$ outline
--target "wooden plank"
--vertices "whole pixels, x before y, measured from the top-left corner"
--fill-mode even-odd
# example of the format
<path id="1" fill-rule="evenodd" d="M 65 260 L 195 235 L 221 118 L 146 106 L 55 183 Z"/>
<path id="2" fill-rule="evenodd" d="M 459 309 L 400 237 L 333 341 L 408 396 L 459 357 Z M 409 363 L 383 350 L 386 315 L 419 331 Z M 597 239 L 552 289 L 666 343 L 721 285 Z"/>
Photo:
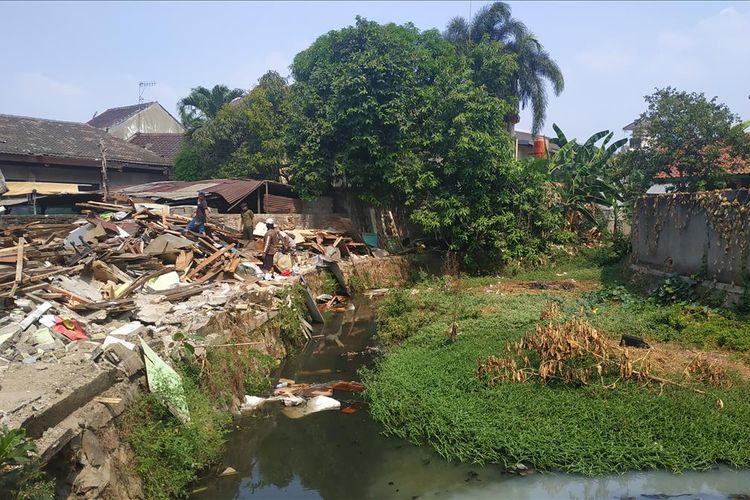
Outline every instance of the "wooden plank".
<path id="1" fill-rule="evenodd" d="M 176 272 L 182 272 L 186 270 L 192 262 L 194 257 L 192 250 L 187 252 L 185 250 L 181 250 L 176 260 L 175 267 Z"/>
<path id="2" fill-rule="evenodd" d="M 174 270 L 174 266 L 169 266 L 149 274 L 146 274 L 138 278 L 119 295 L 118 300 L 124 299 L 131 293 L 137 289 L 142 286 L 148 281 L 153 278 L 160 276 Z"/>
<path id="3" fill-rule="evenodd" d="M 196 283 L 202 284 L 203 283 L 214 277 L 224 270 L 222 266 L 218 266 L 217 268 L 213 268 L 207 272 L 204 276 L 197 280 Z"/>
<path id="4" fill-rule="evenodd" d="M 13 255 L 17 255 L 18 251 L 18 244 L 13 246 L 1 249 L 0 250 L 0 256 Z M 31 245 L 28 243 L 24 243 L 24 247 Z M 20 242 L 22 238 L 18 240 L 20 244 Z M 24 241 L 25 242 L 25 238 Z"/>
<path id="5" fill-rule="evenodd" d="M 228 262 L 224 269 L 225 271 L 233 274 L 236 272 L 237 268 L 239 265 L 241 260 L 239 256 L 235 256 L 230 260 Z"/>
<path id="6" fill-rule="evenodd" d="M 217 259 L 223 255 L 230 250 L 234 248 L 235 244 L 231 244 L 219 250 L 204 260 L 193 269 L 187 276 L 188 279 L 194 277 L 198 272 L 214 262 Z"/>
<path id="7" fill-rule="evenodd" d="M 50 291 L 61 294 L 73 299 L 78 302 L 84 304 L 92 304 L 93 301 L 69 291 L 59 287 L 53 285 L 49 285 L 48 288 Z"/>
<path id="8" fill-rule="evenodd" d="M 43 243 L 43 245 L 46 245 L 50 243 L 59 233 L 56 231 L 54 232 L 53 232 L 47 237 Z"/>
<path id="9" fill-rule="evenodd" d="M 316 323 L 324 323 L 324 318 L 318 308 L 314 299 L 307 286 L 303 285 L 301 288 L 303 292 L 304 297 L 307 308 L 313 322 Z"/>
<path id="10" fill-rule="evenodd" d="M 23 263 L 24 253 L 25 239 L 21 236 L 18 241 L 17 256 L 16 264 L 15 283 L 21 283 L 23 278 Z"/>

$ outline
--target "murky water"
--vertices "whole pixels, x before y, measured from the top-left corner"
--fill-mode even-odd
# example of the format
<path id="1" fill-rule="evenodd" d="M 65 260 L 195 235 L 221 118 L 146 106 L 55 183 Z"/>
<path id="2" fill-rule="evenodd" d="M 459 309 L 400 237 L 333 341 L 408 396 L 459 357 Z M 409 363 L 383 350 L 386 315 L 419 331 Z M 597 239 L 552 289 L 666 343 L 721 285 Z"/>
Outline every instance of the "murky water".
<path id="1" fill-rule="evenodd" d="M 426 447 L 417 447 L 400 440 L 383 436 L 381 426 L 370 419 L 366 409 L 354 414 L 328 411 L 293 420 L 286 417 L 275 407 L 258 416 L 245 417 L 236 422 L 237 427 L 230 437 L 222 467 L 232 466 L 238 474 L 224 477 L 209 476 L 197 484 L 193 499 L 279 499 L 283 498 L 330 499 L 443 498 L 447 499 L 628 498 L 654 499 L 677 496 L 681 499 L 750 498 L 750 471 L 733 471 L 723 468 L 701 473 L 693 472 L 676 475 L 661 471 L 591 478 L 559 473 L 534 473 L 523 477 L 502 473 L 498 466 L 483 467 L 447 462 Z M 339 355 L 345 351 L 358 351 L 371 344 L 374 331 L 374 313 L 371 302 L 360 300 L 356 309 L 331 316 L 321 333 L 327 337 L 311 344 L 300 354 L 286 363 L 280 375 L 300 382 L 319 382 L 356 379 L 356 372 L 367 360 L 361 357 L 348 360 Z M 333 396 L 343 400 L 354 397 L 350 393 L 338 393 Z"/>

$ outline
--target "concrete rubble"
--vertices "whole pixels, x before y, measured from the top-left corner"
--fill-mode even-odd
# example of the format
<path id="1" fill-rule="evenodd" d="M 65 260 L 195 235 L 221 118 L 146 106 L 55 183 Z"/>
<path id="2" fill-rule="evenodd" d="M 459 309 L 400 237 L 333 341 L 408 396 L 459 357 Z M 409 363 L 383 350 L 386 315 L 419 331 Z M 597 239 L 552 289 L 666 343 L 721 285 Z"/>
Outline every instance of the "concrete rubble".
<path id="1" fill-rule="evenodd" d="M 300 282 L 302 276 L 319 266 L 337 266 L 336 260 L 356 261 L 374 258 L 359 236 L 333 231 L 294 230 L 296 245 L 294 271 L 285 262 L 268 281 L 258 274 L 261 259 L 254 241 L 244 242 L 236 231 L 210 224 L 210 236 L 184 232 L 188 219 L 145 208 L 92 202 L 83 205 L 90 211 L 76 224 L 47 224 L 37 222 L 0 228 L 0 291 L 5 301 L 0 323 L 0 423 L 13 427 L 23 426 L 38 445 L 43 462 L 76 438 L 82 446 L 84 473 L 79 475 L 74 486 L 79 493 L 99 491 L 109 474 L 109 463 L 98 448 L 91 430 L 99 429 L 121 413 L 139 389 L 135 381 L 144 378 L 145 367 L 141 341 L 167 361 L 172 350 L 180 346 L 174 337 L 179 333 L 210 333 L 205 342 L 217 341 L 221 333 L 204 331 L 213 318 L 222 312 L 241 311 L 254 316 L 256 326 L 270 319 L 281 306 L 276 291 Z"/>

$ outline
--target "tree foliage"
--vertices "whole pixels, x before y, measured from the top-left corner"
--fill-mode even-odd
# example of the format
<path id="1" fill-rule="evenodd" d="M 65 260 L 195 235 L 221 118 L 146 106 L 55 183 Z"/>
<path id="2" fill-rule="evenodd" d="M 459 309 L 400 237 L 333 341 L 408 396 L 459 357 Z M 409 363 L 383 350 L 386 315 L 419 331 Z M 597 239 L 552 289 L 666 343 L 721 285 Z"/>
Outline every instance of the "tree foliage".
<path id="1" fill-rule="evenodd" d="M 332 187 L 345 190 L 367 203 L 393 210 L 399 217 L 404 216 L 464 257 L 464 263 L 472 268 L 497 267 L 511 260 L 533 261 L 544 254 L 549 244 L 559 240 L 563 217 L 551 205 L 547 170 L 538 166 L 530 168 L 514 160 L 514 144 L 506 129 L 505 117 L 517 112 L 520 77 L 526 74 L 519 64 L 521 42 L 535 43 L 520 22 L 513 20 L 500 2 L 475 20 L 470 42 L 460 47 L 435 30 L 421 31 L 412 25 L 380 24 L 358 17 L 354 25 L 327 33 L 295 57 L 291 67 L 294 84 L 290 85 L 276 73 L 269 73 L 240 101 L 220 109 L 190 136 L 177 160 L 176 171 L 180 178 L 232 177 L 277 178 L 281 170 L 302 196 L 311 198 L 330 192 Z M 539 65 L 532 67 L 535 79 L 545 77 Z M 512 42 L 519 46 L 518 53 L 507 48 Z"/>
<path id="2" fill-rule="evenodd" d="M 224 106 L 236 98 L 242 96 L 245 92 L 241 89 L 230 89 L 225 85 L 217 84 L 211 89 L 202 86 L 198 86 L 192 89 L 189 95 L 181 99 L 178 103 L 178 108 L 181 120 L 183 124 L 189 131 L 193 131 L 202 125 L 208 120 L 215 117 Z"/>
<path id="3" fill-rule="evenodd" d="M 674 178 L 678 190 L 697 190 L 721 188 L 727 184 L 727 175 L 747 164 L 748 140 L 742 129 L 738 116 L 732 113 L 726 105 L 718 102 L 716 97 L 708 100 L 703 93 L 679 91 L 670 86 L 645 97 L 649 109 L 638 120 L 632 137 L 641 143 L 639 147 L 623 156 L 622 167 L 635 192 L 643 192 L 653 183 L 656 176 L 661 174 L 668 178 Z"/>
<path id="4" fill-rule="evenodd" d="M 451 20 L 443 36 L 454 45 L 459 53 L 466 54 L 472 51 L 474 46 L 498 41 L 505 51 L 515 56 L 516 68 L 509 81 L 502 81 L 495 87 L 496 95 L 502 98 L 514 97 L 522 109 L 531 106 L 533 120 L 532 131 L 536 135 L 544 125 L 548 100 L 546 82 L 550 84 L 555 95 L 559 95 L 564 90 L 564 79 L 560 68 L 541 44 L 522 22 L 511 17 L 511 7 L 501 1 L 482 8 L 470 21 L 458 16 Z"/>
<path id="5" fill-rule="evenodd" d="M 515 68 L 513 56 L 501 53 L 499 42 L 474 47 L 462 57 L 435 31 L 420 32 L 412 26 L 382 25 L 359 18 L 355 26 L 326 34 L 296 58 L 293 64 L 295 106 L 293 135 L 298 142 L 293 146 L 290 168 L 292 182 L 309 195 L 318 194 L 331 183 L 342 182 L 365 200 L 382 205 L 407 207 L 412 220 L 465 256 L 465 263 L 473 267 L 499 265 L 511 259 L 534 259 L 555 237 L 561 221 L 545 203 L 545 172 L 525 169 L 514 159 L 513 142 L 505 131 L 503 116 L 513 110 L 513 104 L 491 93 L 494 77 L 510 76 Z"/>
<path id="6" fill-rule="evenodd" d="M 455 53 L 436 31 L 419 32 L 414 26 L 381 25 L 357 17 L 356 25 L 326 34 L 316 40 L 311 47 L 296 56 L 291 67 L 294 80 L 295 108 L 292 139 L 291 173 L 293 181 L 305 195 L 317 195 L 334 182 L 342 183 L 356 191 L 364 199 L 376 204 L 387 203 L 392 196 L 389 180 L 397 166 L 410 160 L 410 151 L 417 133 L 417 115 L 423 104 L 421 97 L 440 72 L 456 64 Z"/>
<path id="7" fill-rule="evenodd" d="M 184 180 L 211 177 L 247 177 L 277 180 L 281 169 L 286 161 L 286 135 L 289 110 L 289 86 L 284 78 L 272 71 L 260 77 L 258 85 L 240 100 L 219 110 L 213 119 L 206 121 L 185 143 L 176 160 L 175 171 L 177 177 Z"/>
<path id="8" fill-rule="evenodd" d="M 610 143 L 615 133 L 605 130 L 594 134 L 581 145 L 574 139 L 569 141 L 558 125 L 552 124 L 558 138 L 552 140 L 560 147 L 550 158 L 548 165 L 548 171 L 557 195 L 557 205 L 564 215 L 569 227 L 575 231 L 580 221 L 584 219 L 593 224 L 598 224 L 595 215 L 596 205 L 612 208 L 617 211 L 622 200 L 622 186 L 611 163 L 615 154 L 628 140 L 622 139 Z"/>

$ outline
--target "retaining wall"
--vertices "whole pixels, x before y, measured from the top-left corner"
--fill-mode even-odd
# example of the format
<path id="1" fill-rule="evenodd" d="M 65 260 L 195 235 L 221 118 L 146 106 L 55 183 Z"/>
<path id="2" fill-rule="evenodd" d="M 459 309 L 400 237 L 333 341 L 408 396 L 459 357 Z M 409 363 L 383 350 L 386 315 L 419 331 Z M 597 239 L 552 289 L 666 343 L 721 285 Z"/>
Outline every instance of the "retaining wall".
<path id="1" fill-rule="evenodd" d="M 698 275 L 703 280 L 727 285 L 734 288 L 728 291 L 740 293 L 750 281 L 750 256 L 749 252 L 750 234 L 750 194 L 747 189 L 735 190 L 667 194 L 641 197 L 636 203 L 633 216 L 632 247 L 632 263 L 636 269 L 644 270 L 653 274 L 674 273 L 686 276 Z"/>

